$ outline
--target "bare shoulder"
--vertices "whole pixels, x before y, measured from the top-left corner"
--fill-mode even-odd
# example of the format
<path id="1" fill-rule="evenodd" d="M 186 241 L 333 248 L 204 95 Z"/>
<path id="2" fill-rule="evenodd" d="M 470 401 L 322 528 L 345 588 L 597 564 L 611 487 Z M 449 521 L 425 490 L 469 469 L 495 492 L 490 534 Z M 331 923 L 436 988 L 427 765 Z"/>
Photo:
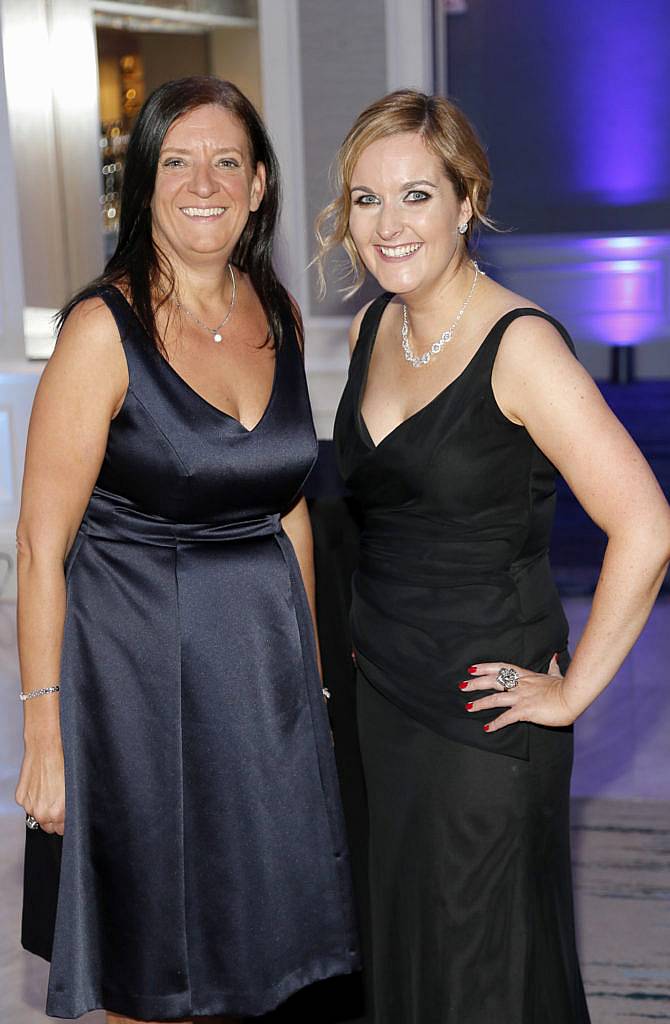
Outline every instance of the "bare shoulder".
<path id="1" fill-rule="evenodd" d="M 557 326 L 542 316 L 518 316 L 508 326 L 501 340 L 495 364 L 497 372 L 513 372 L 516 378 L 520 375 L 525 377 L 543 368 L 547 369 L 571 366 L 577 371 L 580 365 Z M 535 305 L 523 307 L 545 312 Z"/>
<path id="2" fill-rule="evenodd" d="M 571 410 L 571 415 L 578 420 L 587 407 L 592 413 L 603 406 L 603 399 L 595 383 L 573 353 L 560 332 L 552 322 L 540 317 L 527 316 L 514 319 L 502 337 L 493 367 L 492 384 L 494 394 L 500 408 L 509 419 L 530 429 L 540 406 L 556 410 L 560 407 Z"/>
<path id="3" fill-rule="evenodd" d="M 489 313 L 491 320 L 495 322 L 508 313 L 518 309 L 531 309 L 543 313 L 547 312 L 535 302 L 507 288 L 487 276 L 482 284 L 482 299 L 485 307 Z"/>
<path id="4" fill-rule="evenodd" d="M 97 399 L 108 396 L 113 406 L 124 395 L 128 385 L 128 368 L 114 317 L 104 301 L 96 296 L 78 302 L 70 312 L 59 333 L 54 352 L 43 374 L 44 386 L 61 386 L 66 381 L 72 386 L 88 386 Z"/>
<path id="5" fill-rule="evenodd" d="M 113 315 L 104 301 L 96 295 L 77 303 L 68 315 L 59 333 L 55 351 L 78 346 L 84 348 L 88 345 L 104 348 L 115 349 L 119 347 L 119 333 Z"/>
<path id="6" fill-rule="evenodd" d="M 495 366 L 499 370 L 510 364 L 516 369 L 529 359 L 542 359 L 560 353 L 574 360 L 569 348 L 557 327 L 542 316 L 529 315 L 515 317 L 507 327 L 502 337 Z M 502 286 L 487 278 L 486 283 L 486 299 L 487 319 L 492 327 L 507 314 L 517 310 L 531 310 L 548 315 L 547 311 L 531 300 Z"/>

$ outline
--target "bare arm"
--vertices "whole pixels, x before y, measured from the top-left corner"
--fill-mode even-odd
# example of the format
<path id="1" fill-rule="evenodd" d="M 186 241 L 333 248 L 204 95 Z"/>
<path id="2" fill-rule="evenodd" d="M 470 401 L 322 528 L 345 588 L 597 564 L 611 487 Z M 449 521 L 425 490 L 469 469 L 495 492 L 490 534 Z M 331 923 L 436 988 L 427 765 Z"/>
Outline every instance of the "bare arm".
<path id="1" fill-rule="evenodd" d="M 488 732 L 517 720 L 530 720 L 553 726 L 574 721 L 608 685 L 641 632 L 662 583 L 670 558 L 670 509 L 650 469 L 636 445 L 608 407 L 593 381 L 570 353 L 557 331 L 548 322 L 524 317 L 512 324 L 501 344 L 493 375 L 494 394 L 502 410 L 510 419 L 525 426 L 536 443 L 559 470 L 590 517 L 608 536 L 607 548 L 589 619 L 565 679 L 536 675 L 527 688 L 520 684 L 515 690 L 476 701 L 474 711 L 490 707 L 510 707 L 490 726 Z M 478 666 L 481 679 L 470 684 L 467 689 L 490 688 L 497 666 Z"/>
<path id="2" fill-rule="evenodd" d="M 310 517 L 305 499 L 301 498 L 289 513 L 282 518 L 282 525 L 293 545 L 300 568 L 313 621 L 319 668 L 321 673 L 321 666 L 316 616 L 315 581 L 313 550 L 313 540 Z"/>
<path id="3" fill-rule="evenodd" d="M 101 301 L 92 299 L 81 304 L 70 315 L 38 387 L 29 428 L 20 516 L 17 533 L 18 563 L 18 639 L 22 686 L 25 692 L 58 682 L 65 612 L 64 562 L 73 542 L 103 460 L 110 421 L 122 403 L 128 381 L 126 365 L 113 318 Z M 25 752 L 15 798 L 47 831 L 62 833 L 64 824 L 63 764 L 59 720 L 59 696 L 49 695 L 24 702 Z"/>

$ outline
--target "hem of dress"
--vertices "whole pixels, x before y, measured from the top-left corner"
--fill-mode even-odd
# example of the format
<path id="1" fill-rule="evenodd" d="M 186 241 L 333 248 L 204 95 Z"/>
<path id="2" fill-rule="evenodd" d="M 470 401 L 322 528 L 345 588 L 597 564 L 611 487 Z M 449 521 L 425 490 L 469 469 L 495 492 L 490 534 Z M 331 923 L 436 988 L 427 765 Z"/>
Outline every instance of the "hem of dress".
<path id="1" fill-rule="evenodd" d="M 124 1016 L 168 1020 L 189 1017 L 204 1017 L 224 1015 L 247 1017 L 261 1016 L 274 1010 L 298 991 L 315 983 L 335 976 L 352 974 L 361 968 L 358 950 L 349 954 L 347 960 L 331 958 L 327 966 L 310 970 L 302 968 L 289 974 L 267 992 L 262 1000 L 255 996 L 215 992 L 208 994 L 206 1000 L 193 1001 L 190 993 L 177 993 L 167 996 L 127 996 L 105 987 L 101 994 L 92 994 L 74 1008 L 68 998 L 59 993 L 50 994 L 45 1011 L 48 1017 L 64 1019 L 76 1019 L 91 1011 L 103 1010 Z"/>

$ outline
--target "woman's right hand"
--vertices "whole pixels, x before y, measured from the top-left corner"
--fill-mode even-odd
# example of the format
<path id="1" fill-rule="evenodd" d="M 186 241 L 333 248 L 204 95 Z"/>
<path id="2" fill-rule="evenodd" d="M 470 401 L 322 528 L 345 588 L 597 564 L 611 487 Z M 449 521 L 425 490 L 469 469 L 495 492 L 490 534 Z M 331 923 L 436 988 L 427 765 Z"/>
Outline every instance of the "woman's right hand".
<path id="1" fill-rule="evenodd" d="M 23 807 L 27 815 L 31 815 L 45 832 L 63 835 L 65 818 L 65 796 L 63 750 L 59 735 L 38 740 L 27 740 L 15 797 L 18 804 Z"/>

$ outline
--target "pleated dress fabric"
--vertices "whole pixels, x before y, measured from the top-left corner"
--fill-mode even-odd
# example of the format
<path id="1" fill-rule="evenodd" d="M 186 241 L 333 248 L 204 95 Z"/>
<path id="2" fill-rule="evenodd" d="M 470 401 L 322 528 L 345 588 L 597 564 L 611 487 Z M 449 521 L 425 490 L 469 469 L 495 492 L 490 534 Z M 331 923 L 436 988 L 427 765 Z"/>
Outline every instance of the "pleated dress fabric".
<path id="1" fill-rule="evenodd" d="M 342 475 L 358 505 L 362 523 L 360 561 L 353 580 L 351 625 L 358 666 L 358 725 L 369 810 L 369 889 L 372 955 L 367 971 L 375 1024 L 589 1024 L 576 950 L 569 842 L 569 789 L 573 744 L 572 728 L 549 729 L 522 722 L 487 736 L 482 726 L 500 712 L 468 713 L 458 684 L 477 661 L 504 661 L 545 672 L 555 651 L 563 671 L 569 662 L 567 624 L 550 572 L 548 549 L 555 502 L 555 470 L 524 429 L 508 420 L 497 406 L 490 382 L 494 361 L 505 330 L 518 316 L 539 316 L 552 321 L 572 348 L 563 326 L 531 307 L 510 311 L 494 325 L 463 372 L 435 398 L 375 445 L 360 414 L 366 379 L 381 316 L 392 296 L 384 293 L 368 308 L 352 358 L 348 381 L 337 413 L 334 436 Z"/>
<path id="2" fill-rule="evenodd" d="M 301 355 L 291 323 L 277 352 L 272 393 L 262 420 L 251 431 L 198 396 L 154 349 L 122 293 L 110 287 L 98 292 L 117 320 L 131 380 L 122 409 L 111 424 L 104 463 L 67 562 L 67 606 L 62 657 L 61 710 L 66 782 L 66 825 L 62 848 L 47 1007 L 48 1015 L 72 1018 L 98 1006 L 142 1020 L 225 1014 L 245 1017 L 268 1012 L 305 984 L 355 969 L 358 956 L 347 852 L 329 726 L 318 673 L 311 618 L 296 556 L 279 518 L 291 506 L 315 460 L 317 449 Z M 31 875 L 27 856 L 23 943 L 44 956 L 45 937 L 30 890 L 44 883 Z"/>

